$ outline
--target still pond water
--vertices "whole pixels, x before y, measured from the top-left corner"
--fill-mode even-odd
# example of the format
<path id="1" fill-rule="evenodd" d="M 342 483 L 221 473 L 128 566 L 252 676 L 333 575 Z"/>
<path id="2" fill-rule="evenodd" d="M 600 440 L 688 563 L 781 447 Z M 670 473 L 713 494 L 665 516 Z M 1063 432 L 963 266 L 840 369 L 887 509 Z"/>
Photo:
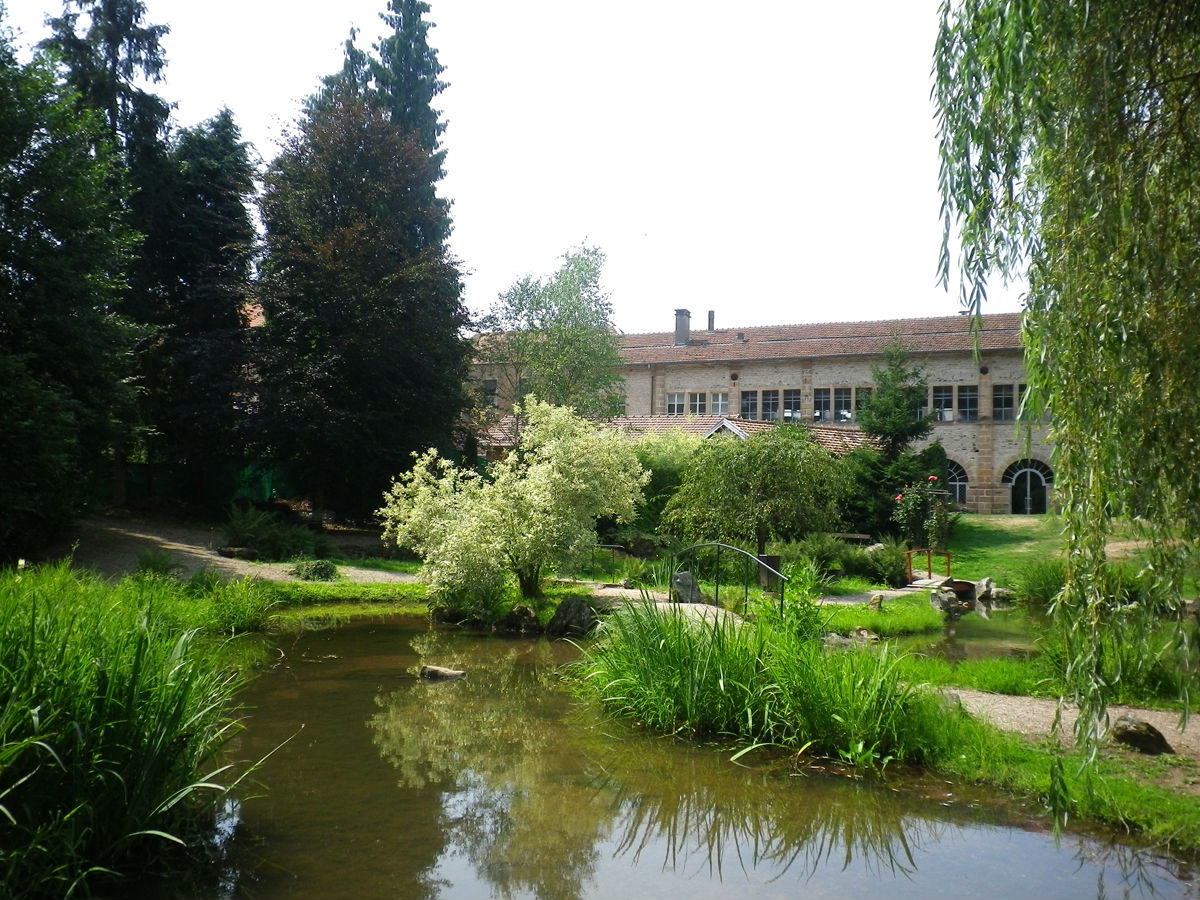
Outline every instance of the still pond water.
<path id="1" fill-rule="evenodd" d="M 971 898 L 1198 897 L 1198 874 L 1191 866 L 1105 834 L 1067 834 L 1056 844 L 1041 813 L 934 779 L 898 788 L 812 772 L 796 774 L 786 760 L 751 754 L 732 764 L 729 751 L 642 734 L 606 719 L 562 691 L 555 672 L 577 654 L 570 642 L 489 638 L 431 629 L 422 620 L 383 620 L 275 639 L 274 664 L 244 692 L 248 723 L 232 750 L 242 760 L 270 755 L 257 774 L 263 794 L 229 810 L 226 866 L 216 893 L 227 898 L 754 898 Z M 422 682 L 414 673 L 423 662 L 465 669 L 467 678 L 447 683 Z"/>

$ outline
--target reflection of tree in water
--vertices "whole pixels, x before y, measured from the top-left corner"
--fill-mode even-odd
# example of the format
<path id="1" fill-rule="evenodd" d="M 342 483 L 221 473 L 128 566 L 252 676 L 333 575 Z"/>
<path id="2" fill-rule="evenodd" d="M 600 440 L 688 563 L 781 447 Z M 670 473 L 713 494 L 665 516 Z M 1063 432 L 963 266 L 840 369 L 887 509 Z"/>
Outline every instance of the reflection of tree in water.
<path id="1" fill-rule="evenodd" d="M 1148 898 L 1159 896 L 1158 885 L 1164 882 L 1180 885 L 1190 885 L 1192 889 L 1186 896 L 1200 896 L 1200 887 L 1196 882 L 1198 872 L 1195 862 L 1156 854 L 1128 844 L 1111 841 L 1084 839 L 1076 849 L 1075 856 L 1080 868 L 1093 867 L 1097 870 L 1097 899 L 1110 896 Z M 1106 877 L 1114 875 L 1116 892 Z"/>
<path id="2" fill-rule="evenodd" d="M 922 848 L 940 842 L 951 823 L 996 825 L 999 811 L 974 802 L 948 807 L 866 783 L 815 776 L 796 778 L 772 767 L 748 768 L 728 763 L 719 751 L 646 735 L 610 721 L 593 719 L 590 707 L 571 706 L 556 687 L 554 645 L 544 641 L 483 641 L 435 631 L 412 641 L 422 660 L 467 670 L 466 679 L 444 684 L 416 683 L 376 699 L 380 708 L 371 721 L 377 748 L 397 770 L 402 787 L 444 787 L 442 814 L 448 851 L 462 854 L 497 895 L 583 896 L 594 877 L 602 845 L 638 864 L 647 851 L 663 853 L 663 870 L 722 879 L 739 869 L 751 878 L 806 880 L 823 868 L 857 869 L 871 876 L 909 877 L 916 871 Z M 1111 861 L 1122 883 L 1138 895 L 1153 896 L 1152 875 L 1138 871 L 1151 862 L 1125 845 L 1113 845 Z M 1077 854 L 1082 863 L 1104 866 L 1102 846 L 1086 840 Z"/>
<path id="3" fill-rule="evenodd" d="M 468 671 L 467 678 L 450 683 L 413 685 L 377 699 L 381 709 L 371 719 L 375 742 L 384 757 L 397 768 L 402 786 L 443 785 L 451 789 L 442 805 L 449 846 L 464 854 L 500 897 L 530 892 L 540 896 L 582 896 L 582 884 L 594 875 L 597 843 L 609 818 L 594 790 L 563 777 L 579 769 L 581 760 L 570 745 L 570 732 L 561 725 L 563 698 L 555 691 L 553 650 L 550 642 L 463 642 L 452 635 L 433 632 L 411 642 L 421 659 Z"/>

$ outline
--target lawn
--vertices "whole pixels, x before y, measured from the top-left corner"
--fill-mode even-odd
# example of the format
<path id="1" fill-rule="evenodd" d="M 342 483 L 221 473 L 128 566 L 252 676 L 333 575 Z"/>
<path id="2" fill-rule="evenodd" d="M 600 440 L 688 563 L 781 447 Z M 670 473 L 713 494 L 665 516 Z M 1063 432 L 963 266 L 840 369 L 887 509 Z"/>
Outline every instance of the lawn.
<path id="1" fill-rule="evenodd" d="M 951 571 L 955 578 L 974 581 L 989 577 L 1000 587 L 1011 587 L 1024 564 L 1061 555 L 1065 545 L 1061 519 L 1056 516 L 989 515 L 963 514 L 953 528 L 949 543 Z"/>

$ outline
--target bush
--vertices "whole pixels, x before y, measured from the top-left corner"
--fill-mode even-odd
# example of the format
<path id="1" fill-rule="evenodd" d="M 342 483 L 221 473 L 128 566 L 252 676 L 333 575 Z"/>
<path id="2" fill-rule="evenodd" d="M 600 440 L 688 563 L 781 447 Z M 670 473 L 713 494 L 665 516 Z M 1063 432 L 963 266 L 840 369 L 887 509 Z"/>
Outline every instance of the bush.
<path id="1" fill-rule="evenodd" d="M 302 561 L 290 568 L 290 573 L 296 577 L 306 581 L 333 581 L 339 577 L 339 573 L 335 564 L 325 559 Z"/>
<path id="2" fill-rule="evenodd" d="M 908 581 L 908 571 L 906 549 L 902 541 L 890 537 L 884 539 L 880 544 L 867 551 L 871 577 L 878 583 L 894 588 L 904 587 Z"/>
<path id="3" fill-rule="evenodd" d="M 335 555 L 335 549 L 328 537 L 302 524 L 285 522 L 276 513 L 250 506 L 234 506 L 225 527 L 225 537 L 229 546 L 246 547 L 255 550 L 261 559 L 273 561 L 284 561 L 305 558 L 327 558 Z"/>

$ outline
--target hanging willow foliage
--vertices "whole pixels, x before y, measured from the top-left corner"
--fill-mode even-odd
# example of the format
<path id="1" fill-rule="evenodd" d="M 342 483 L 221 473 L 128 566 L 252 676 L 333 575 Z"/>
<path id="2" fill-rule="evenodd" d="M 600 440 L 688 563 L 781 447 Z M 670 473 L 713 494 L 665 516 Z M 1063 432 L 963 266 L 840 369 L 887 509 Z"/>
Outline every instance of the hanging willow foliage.
<path id="1" fill-rule="evenodd" d="M 978 314 L 988 273 L 1027 276 L 1025 330 L 1030 386 L 1051 414 L 1057 496 L 1063 507 L 1069 553 L 1067 584 L 1054 606 L 1075 701 L 1081 710 L 1075 736 L 1093 755 L 1106 723 L 1106 707 L 1116 682 L 1147 658 L 1151 631 L 1164 614 L 1178 612 L 1187 556 L 1200 529 L 1200 134 L 1200 6 L 1187 0 L 944 0 L 935 57 L 944 224 L 943 277 L 949 279 L 951 236 L 958 233 L 964 305 Z M 1149 542 L 1153 589 L 1135 598 L 1116 590 L 1106 567 L 1106 546 L 1116 520 L 1135 522 Z M 1189 650 L 1181 627 L 1174 647 L 1184 664 Z"/>

